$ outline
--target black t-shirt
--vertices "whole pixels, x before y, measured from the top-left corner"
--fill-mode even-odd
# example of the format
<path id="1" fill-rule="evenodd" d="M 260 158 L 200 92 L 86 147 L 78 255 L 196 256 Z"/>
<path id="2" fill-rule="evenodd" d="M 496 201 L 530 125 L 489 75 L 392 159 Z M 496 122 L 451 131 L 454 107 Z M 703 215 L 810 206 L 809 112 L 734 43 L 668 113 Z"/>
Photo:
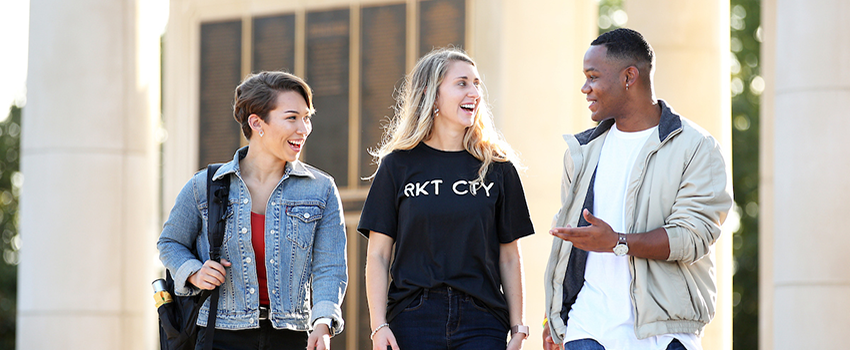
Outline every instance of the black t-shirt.
<path id="1" fill-rule="evenodd" d="M 514 166 L 509 162 L 493 162 L 482 185 L 476 181 L 481 162 L 465 151 L 451 152 L 440 151 L 421 143 L 413 149 L 393 152 L 383 159 L 375 177 L 363 208 L 358 229 L 367 239 L 370 231 L 382 233 L 394 239 L 395 247 L 392 265 L 390 269 L 392 280 L 389 287 L 387 319 L 391 320 L 416 298 L 423 289 L 447 286 L 472 296 L 482 303 L 509 328 L 509 318 L 506 299 L 501 290 L 501 279 L 499 267 L 500 245 L 534 233 L 520 179 Z"/>

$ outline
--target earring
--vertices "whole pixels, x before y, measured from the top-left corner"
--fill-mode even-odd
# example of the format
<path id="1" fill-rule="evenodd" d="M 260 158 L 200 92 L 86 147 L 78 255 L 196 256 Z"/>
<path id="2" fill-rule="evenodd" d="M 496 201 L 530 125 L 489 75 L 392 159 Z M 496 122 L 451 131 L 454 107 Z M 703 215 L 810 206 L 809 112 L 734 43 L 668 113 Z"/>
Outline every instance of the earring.
<path id="1" fill-rule="evenodd" d="M 434 115 L 437 116 L 439 115 L 439 108 L 435 108 Z"/>
<path id="2" fill-rule="evenodd" d="M 629 85 L 630 84 L 626 83 L 625 88 L 627 91 L 629 89 Z"/>
<path id="3" fill-rule="evenodd" d="M 260 130 L 258 133 L 260 137 L 263 137 L 264 133 L 263 130 Z"/>

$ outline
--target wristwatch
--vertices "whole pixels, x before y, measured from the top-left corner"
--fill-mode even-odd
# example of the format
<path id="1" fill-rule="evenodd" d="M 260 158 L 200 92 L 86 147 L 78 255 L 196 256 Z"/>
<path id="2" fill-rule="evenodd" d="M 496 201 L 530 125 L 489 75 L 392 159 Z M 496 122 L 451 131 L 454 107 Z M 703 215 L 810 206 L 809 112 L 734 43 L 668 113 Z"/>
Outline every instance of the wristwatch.
<path id="1" fill-rule="evenodd" d="M 622 233 L 618 233 L 618 237 L 619 236 L 617 245 L 613 248 L 613 253 L 617 256 L 624 256 L 628 253 L 629 249 L 628 244 L 626 239 L 626 235 Z"/>
<path id="2" fill-rule="evenodd" d="M 529 336 L 530 332 L 529 327 L 525 325 L 514 325 L 511 329 L 511 336 L 512 338 L 515 334 L 520 333 L 524 334 L 523 338 L 527 338 Z"/>

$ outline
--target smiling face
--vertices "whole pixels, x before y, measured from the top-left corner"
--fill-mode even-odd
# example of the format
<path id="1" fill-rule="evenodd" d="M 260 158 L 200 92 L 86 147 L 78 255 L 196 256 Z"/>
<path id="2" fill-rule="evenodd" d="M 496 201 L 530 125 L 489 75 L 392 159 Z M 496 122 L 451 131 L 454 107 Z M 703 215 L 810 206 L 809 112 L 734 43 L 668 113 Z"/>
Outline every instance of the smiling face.
<path id="1" fill-rule="evenodd" d="M 445 77 L 438 88 L 436 106 L 439 110 L 434 122 L 449 125 L 453 125 L 459 128 L 464 129 L 473 125 L 481 98 L 481 80 L 476 67 L 467 62 L 459 61 L 452 61 L 448 64 Z"/>
<path id="2" fill-rule="evenodd" d="M 304 98 L 296 92 L 292 91 L 279 92 L 275 101 L 276 107 L 269 112 L 265 120 L 252 113 L 250 123 L 255 132 L 251 140 L 259 142 L 261 148 L 282 161 L 292 162 L 298 159 L 307 137 L 312 132 L 311 112 Z M 263 136 L 259 135 L 262 130 Z"/>
<path id="3" fill-rule="evenodd" d="M 625 81 L 624 69 L 617 61 L 607 58 L 607 48 L 603 45 L 590 46 L 585 55 L 583 68 L 586 80 L 581 90 L 586 96 L 588 102 L 592 120 L 598 122 L 621 115 L 626 98 L 624 85 Z"/>

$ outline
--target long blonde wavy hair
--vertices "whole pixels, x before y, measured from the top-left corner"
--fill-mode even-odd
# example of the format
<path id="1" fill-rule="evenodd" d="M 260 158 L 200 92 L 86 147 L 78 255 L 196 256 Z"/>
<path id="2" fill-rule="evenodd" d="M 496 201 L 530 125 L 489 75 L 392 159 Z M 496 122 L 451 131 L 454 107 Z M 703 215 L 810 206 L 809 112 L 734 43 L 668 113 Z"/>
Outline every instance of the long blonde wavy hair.
<path id="1" fill-rule="evenodd" d="M 434 111 L 439 87 L 445 77 L 449 64 L 454 61 L 465 62 L 475 66 L 475 62 L 461 49 L 450 47 L 434 50 L 422 57 L 416 64 L 412 72 L 406 75 L 404 82 L 396 96 L 395 115 L 386 126 L 382 142 L 378 148 L 369 151 L 379 166 L 385 156 L 396 150 L 410 150 L 421 142 L 430 139 L 434 123 Z M 478 181 L 483 182 L 489 167 L 493 162 L 513 161 L 514 165 L 519 166 L 516 153 L 494 126 L 493 115 L 487 103 L 484 89 L 482 89 L 480 102 L 472 125 L 466 129 L 463 140 L 464 149 L 482 162 L 478 172 Z"/>

